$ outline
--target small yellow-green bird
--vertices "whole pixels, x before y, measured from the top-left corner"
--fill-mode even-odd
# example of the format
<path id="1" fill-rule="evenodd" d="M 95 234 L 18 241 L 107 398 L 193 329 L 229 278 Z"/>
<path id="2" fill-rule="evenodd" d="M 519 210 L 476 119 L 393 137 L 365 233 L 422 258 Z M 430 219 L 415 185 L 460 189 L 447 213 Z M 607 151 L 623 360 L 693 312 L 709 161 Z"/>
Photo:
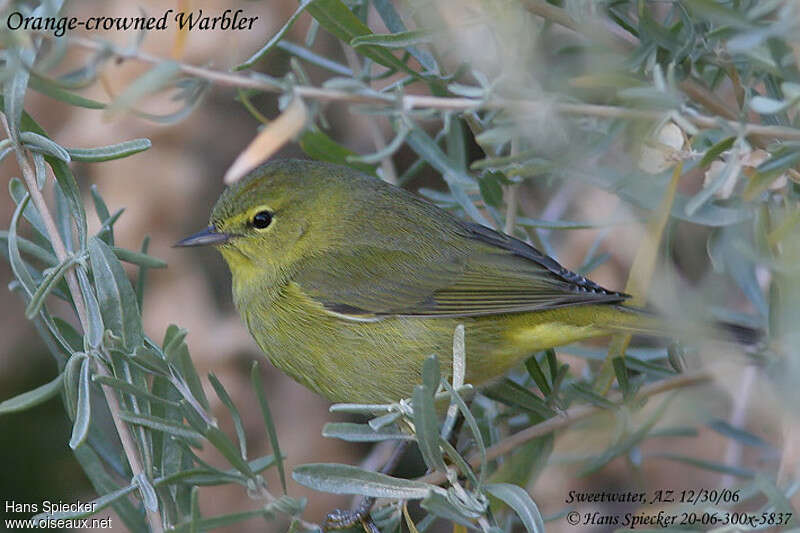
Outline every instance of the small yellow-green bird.
<path id="1" fill-rule="evenodd" d="M 319 162 L 291 160 L 266 163 L 223 192 L 213 209 L 208 228 L 176 244 L 180 246 L 215 245 L 232 270 L 234 302 L 254 339 L 276 367 L 333 402 L 388 403 L 410 396 L 420 377 L 423 360 L 436 353 L 445 375 L 450 371 L 454 330 L 459 323 L 465 325 L 466 382 L 477 386 L 495 379 L 536 351 L 618 331 L 664 334 L 660 319 L 622 304 L 628 295 L 604 288 L 566 268 L 526 243 L 478 224 L 466 222 L 404 190 L 343 166 Z"/>

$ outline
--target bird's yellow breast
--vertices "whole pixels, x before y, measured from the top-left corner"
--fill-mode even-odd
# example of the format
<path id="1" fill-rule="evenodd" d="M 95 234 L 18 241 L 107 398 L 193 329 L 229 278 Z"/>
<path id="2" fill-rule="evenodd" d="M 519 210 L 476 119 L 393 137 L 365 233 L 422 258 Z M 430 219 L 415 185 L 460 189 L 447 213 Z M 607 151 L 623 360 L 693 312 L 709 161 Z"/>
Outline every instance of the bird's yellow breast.
<path id="1" fill-rule="evenodd" d="M 455 327 L 460 323 L 465 324 L 467 363 L 467 382 L 477 386 L 500 377 L 523 358 L 541 349 L 597 335 L 602 332 L 591 326 L 573 325 L 575 319 L 558 310 L 478 317 L 451 318 L 389 317 L 374 321 L 352 320 L 330 312 L 310 297 L 295 283 L 289 282 L 268 297 L 236 295 L 235 301 L 251 333 L 273 364 L 299 382 L 335 402 L 353 402 L 370 403 L 393 402 L 411 395 L 414 385 L 420 382 L 423 360 L 435 353 L 441 362 L 443 376 L 449 376 L 452 363 L 452 346 Z"/>

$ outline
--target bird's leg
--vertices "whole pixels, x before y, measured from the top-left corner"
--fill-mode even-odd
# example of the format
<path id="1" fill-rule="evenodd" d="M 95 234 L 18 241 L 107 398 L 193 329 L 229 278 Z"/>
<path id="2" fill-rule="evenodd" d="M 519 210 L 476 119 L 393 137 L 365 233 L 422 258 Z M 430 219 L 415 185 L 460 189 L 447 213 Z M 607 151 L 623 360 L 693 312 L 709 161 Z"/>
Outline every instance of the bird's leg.
<path id="1" fill-rule="evenodd" d="M 350 510 L 337 509 L 328 514 L 323 524 L 323 531 L 345 529 L 360 523 L 367 533 L 379 533 L 378 529 L 372 521 L 370 514 L 372 507 L 375 502 L 375 498 L 369 497 L 363 497 L 359 503 L 354 509 Z M 379 472 L 385 474 L 391 474 L 396 467 L 407 448 L 408 441 L 402 441 L 395 444 L 390 456 L 380 469 Z"/>

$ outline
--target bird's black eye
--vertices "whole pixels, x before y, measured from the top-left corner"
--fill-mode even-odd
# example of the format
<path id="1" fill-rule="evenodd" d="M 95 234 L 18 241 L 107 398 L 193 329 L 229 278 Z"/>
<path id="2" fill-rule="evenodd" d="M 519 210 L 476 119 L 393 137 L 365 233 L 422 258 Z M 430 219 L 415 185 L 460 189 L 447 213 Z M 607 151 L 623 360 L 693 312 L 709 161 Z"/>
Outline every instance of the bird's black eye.
<path id="1" fill-rule="evenodd" d="M 266 210 L 257 213 L 253 216 L 252 221 L 252 225 L 257 229 L 262 229 L 267 228 L 270 224 L 272 220 L 272 213 Z"/>

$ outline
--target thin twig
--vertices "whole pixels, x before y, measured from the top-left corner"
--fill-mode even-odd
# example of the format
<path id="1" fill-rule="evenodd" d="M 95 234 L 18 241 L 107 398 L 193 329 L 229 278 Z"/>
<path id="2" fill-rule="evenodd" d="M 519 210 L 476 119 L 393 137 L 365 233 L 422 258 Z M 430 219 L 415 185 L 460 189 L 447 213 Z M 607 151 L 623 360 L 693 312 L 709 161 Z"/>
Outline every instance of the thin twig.
<path id="1" fill-rule="evenodd" d="M 520 100 L 500 98 L 483 99 L 442 97 L 423 95 L 407 95 L 361 94 L 332 89 L 302 85 L 292 88 L 296 95 L 322 102 L 341 102 L 385 106 L 394 106 L 406 111 L 422 108 L 457 111 L 503 109 L 522 113 L 540 111 L 542 107 L 549 106 L 562 113 L 573 115 L 584 115 L 608 118 L 624 118 L 648 120 L 661 120 L 664 116 L 664 111 L 647 110 L 613 106 L 540 100 Z M 180 73 L 204 79 L 222 86 L 229 86 L 271 92 L 284 92 L 287 88 L 266 78 L 219 71 L 176 62 Z M 790 127 L 763 125 L 698 114 L 690 113 L 683 116 L 687 121 L 699 127 L 712 128 L 724 126 L 748 136 L 754 135 L 782 139 L 800 139 L 800 129 Z M 69 43 L 94 51 L 109 50 L 117 57 L 155 64 L 165 60 L 143 52 L 117 49 L 108 43 L 80 37 L 69 37 Z M 36 33 L 51 38 L 47 33 Z"/>
<path id="2" fill-rule="evenodd" d="M 68 253 L 58 231 L 57 227 L 36 181 L 36 177 L 30 163 L 27 151 L 20 145 L 14 141 L 16 156 L 28 190 L 32 200 L 43 222 L 53 249 L 59 262 L 65 261 L 68 257 Z M 134 477 L 144 473 L 137 446 L 128 426 L 120 417 L 121 410 L 115 391 L 105 384 L 102 388 L 117 431 Z M 75 272 L 70 268 L 64 275 L 67 282 L 83 331 L 88 331 L 88 317 L 85 305 Z M 162 533 L 163 527 L 158 512 L 147 510 L 146 517 L 152 533 Z M 17 139 L 12 134 L 5 114 L 0 114 L 0 119 L 10 139 Z M 103 364 L 98 364 L 97 369 L 99 374 L 108 377 L 109 373 Z"/>
<path id="3" fill-rule="evenodd" d="M 579 421 L 601 412 L 607 411 L 607 408 L 590 405 L 580 405 L 569 409 L 562 414 L 527 428 L 510 436 L 486 449 L 486 459 L 491 460 L 506 454 L 530 440 L 546 435 L 567 427 Z M 643 386 L 637 395 L 641 398 L 647 398 L 667 391 L 710 382 L 712 378 L 711 372 L 700 372 L 680 375 Z M 440 484 L 446 482 L 446 477 L 441 472 L 433 472 L 417 480 L 433 484 Z M 479 466 L 481 462 L 481 456 L 476 451 L 467 460 L 470 466 L 475 467 Z M 612 401 L 617 401 L 621 399 L 621 393 L 615 393 L 608 398 Z"/>

